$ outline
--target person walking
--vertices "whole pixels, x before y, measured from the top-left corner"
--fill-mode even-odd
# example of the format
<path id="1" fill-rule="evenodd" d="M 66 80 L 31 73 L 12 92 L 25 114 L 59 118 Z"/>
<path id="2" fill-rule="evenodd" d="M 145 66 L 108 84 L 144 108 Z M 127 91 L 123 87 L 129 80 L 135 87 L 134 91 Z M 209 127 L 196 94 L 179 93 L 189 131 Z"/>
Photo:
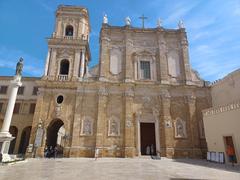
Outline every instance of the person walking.
<path id="1" fill-rule="evenodd" d="M 234 157 L 235 159 L 235 155 L 234 148 L 230 145 L 228 145 L 227 148 L 227 153 L 229 160 L 230 164 L 231 162 L 233 167 L 234 165 L 235 160 Z"/>
<path id="2" fill-rule="evenodd" d="M 96 161 L 99 155 L 99 149 L 97 148 L 95 148 L 95 161 Z"/>

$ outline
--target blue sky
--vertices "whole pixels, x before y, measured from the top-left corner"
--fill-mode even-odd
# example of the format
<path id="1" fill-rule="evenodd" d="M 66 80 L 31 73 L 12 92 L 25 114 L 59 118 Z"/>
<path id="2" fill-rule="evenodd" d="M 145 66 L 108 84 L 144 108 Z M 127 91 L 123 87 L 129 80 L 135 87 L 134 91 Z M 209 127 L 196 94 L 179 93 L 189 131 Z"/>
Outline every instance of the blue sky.
<path id="1" fill-rule="evenodd" d="M 54 28 L 55 18 L 54 13 L 58 5 L 62 4 L 73 5 L 78 5 L 87 7 L 89 11 L 91 27 L 90 44 L 92 58 L 90 66 L 97 64 L 99 59 L 99 33 L 102 22 L 102 17 L 105 12 L 108 16 L 110 25 L 115 25 L 120 26 L 124 25 L 124 19 L 127 15 L 131 18 L 133 26 L 140 27 L 142 22 L 137 18 L 143 14 L 148 17 L 145 23 L 145 27 L 156 27 L 157 18 L 163 19 L 163 27 L 168 28 L 176 28 L 179 20 L 183 20 L 187 31 L 189 43 L 190 61 L 193 69 L 197 70 L 203 79 L 211 81 L 221 78 L 232 71 L 240 68 L 240 0 L 153 0 L 149 1 L 133 0 L 62 0 L 0 0 L 0 75 L 13 75 L 16 63 L 20 57 L 24 57 L 24 76 L 41 76 L 43 73 L 46 55 L 47 55 L 47 45 L 46 38 L 52 34 Z"/>

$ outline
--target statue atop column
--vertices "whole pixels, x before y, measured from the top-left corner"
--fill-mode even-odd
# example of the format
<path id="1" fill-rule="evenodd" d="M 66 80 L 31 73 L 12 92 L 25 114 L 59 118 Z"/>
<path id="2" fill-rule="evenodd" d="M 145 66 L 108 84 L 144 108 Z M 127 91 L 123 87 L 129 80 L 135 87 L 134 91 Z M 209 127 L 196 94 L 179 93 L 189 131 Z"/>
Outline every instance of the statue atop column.
<path id="1" fill-rule="evenodd" d="M 158 28 L 162 27 L 162 21 L 159 17 L 157 21 L 157 26 Z"/>
<path id="2" fill-rule="evenodd" d="M 131 24 L 131 20 L 129 16 L 128 15 L 125 19 L 125 24 L 128 26 L 132 25 Z"/>
<path id="3" fill-rule="evenodd" d="M 16 66 L 16 71 L 15 75 L 18 76 L 22 76 L 23 62 L 23 58 L 21 57 L 18 62 Z"/>
<path id="4" fill-rule="evenodd" d="M 106 14 L 105 14 L 103 18 L 103 24 L 108 24 L 108 18 Z"/>

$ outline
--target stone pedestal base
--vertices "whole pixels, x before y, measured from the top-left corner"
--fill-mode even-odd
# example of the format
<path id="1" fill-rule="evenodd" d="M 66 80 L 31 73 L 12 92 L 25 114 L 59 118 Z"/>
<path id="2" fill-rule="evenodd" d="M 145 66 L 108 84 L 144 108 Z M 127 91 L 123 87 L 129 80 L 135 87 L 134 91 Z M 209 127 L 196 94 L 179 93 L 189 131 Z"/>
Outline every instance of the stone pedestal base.
<path id="1" fill-rule="evenodd" d="M 10 162 L 15 160 L 16 159 L 12 158 L 13 157 L 9 155 L 8 152 L 11 140 L 12 140 L 16 137 L 11 137 L 13 136 L 9 133 L 1 132 L 0 135 L 0 151 L 1 149 L 0 154 L 0 162 Z"/>

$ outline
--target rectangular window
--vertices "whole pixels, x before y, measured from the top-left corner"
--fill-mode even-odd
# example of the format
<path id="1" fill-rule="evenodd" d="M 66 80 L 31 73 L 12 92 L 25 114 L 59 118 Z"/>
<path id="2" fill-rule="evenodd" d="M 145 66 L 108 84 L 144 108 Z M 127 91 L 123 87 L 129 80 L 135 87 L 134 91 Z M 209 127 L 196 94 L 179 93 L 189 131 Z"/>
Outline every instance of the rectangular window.
<path id="1" fill-rule="evenodd" d="M 15 103 L 14 109 L 13 113 L 15 114 L 19 114 L 20 110 L 20 103 Z"/>
<path id="2" fill-rule="evenodd" d="M 35 110 L 36 103 L 35 105 L 35 103 L 31 103 L 30 105 L 29 114 L 34 114 Z"/>
<path id="3" fill-rule="evenodd" d="M 23 95 L 24 93 L 24 87 L 22 86 L 23 87 L 19 87 L 18 91 L 18 95 Z"/>
<path id="4" fill-rule="evenodd" d="M 140 67 L 141 79 L 151 79 L 150 70 L 150 62 L 148 61 L 140 61 Z"/>
<path id="5" fill-rule="evenodd" d="M 0 94 L 7 94 L 7 92 L 8 86 L 0 86 Z"/>
<path id="6" fill-rule="evenodd" d="M 32 95 L 37 95 L 38 89 L 38 87 L 33 87 L 33 90 Z"/>
<path id="7" fill-rule="evenodd" d="M 2 111 L 3 107 L 3 103 L 1 101 L 0 103 L 0 114 Z"/>

